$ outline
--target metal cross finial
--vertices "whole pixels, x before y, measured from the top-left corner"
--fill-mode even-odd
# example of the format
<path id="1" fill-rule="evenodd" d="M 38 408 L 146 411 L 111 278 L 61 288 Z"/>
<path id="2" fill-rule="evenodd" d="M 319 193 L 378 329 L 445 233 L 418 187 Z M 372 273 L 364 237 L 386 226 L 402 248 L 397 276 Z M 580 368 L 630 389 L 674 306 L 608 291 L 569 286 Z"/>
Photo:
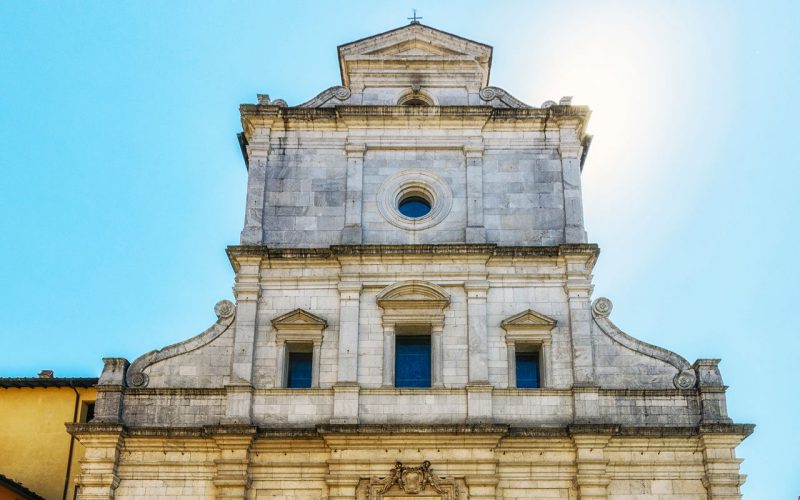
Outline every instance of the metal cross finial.
<path id="1" fill-rule="evenodd" d="M 420 19 L 424 19 L 420 16 L 419 18 L 416 14 L 416 9 L 412 9 L 412 13 L 413 11 L 412 17 L 406 18 L 411 21 L 410 25 L 411 24 L 420 24 L 419 21 Z"/>

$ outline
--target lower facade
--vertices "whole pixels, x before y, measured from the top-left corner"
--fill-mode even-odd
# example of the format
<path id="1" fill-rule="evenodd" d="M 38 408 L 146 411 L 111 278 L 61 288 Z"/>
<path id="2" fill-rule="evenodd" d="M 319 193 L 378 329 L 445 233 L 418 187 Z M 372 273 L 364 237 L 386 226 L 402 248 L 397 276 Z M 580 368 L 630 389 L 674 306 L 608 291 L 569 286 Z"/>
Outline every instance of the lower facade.
<path id="1" fill-rule="evenodd" d="M 268 429 L 235 424 L 197 428 L 126 428 L 117 424 L 73 424 L 69 430 L 87 447 L 78 478 L 78 499 L 162 499 L 195 498 L 296 500 L 343 499 L 367 500 L 413 498 L 422 500 L 571 499 L 739 499 L 743 480 L 734 448 L 752 431 L 752 426 L 729 424 L 702 425 L 695 427 L 627 427 L 589 424 L 558 427 L 517 428 L 500 425 L 421 426 L 417 425 L 332 425 L 301 429 Z"/>

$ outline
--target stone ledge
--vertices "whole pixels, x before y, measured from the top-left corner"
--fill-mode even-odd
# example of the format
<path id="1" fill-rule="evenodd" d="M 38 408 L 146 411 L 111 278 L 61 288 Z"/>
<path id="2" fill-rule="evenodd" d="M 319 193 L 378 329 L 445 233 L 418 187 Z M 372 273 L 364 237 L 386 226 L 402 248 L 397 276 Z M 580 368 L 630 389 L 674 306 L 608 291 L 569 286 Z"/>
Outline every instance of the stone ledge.
<path id="1" fill-rule="evenodd" d="M 495 244 L 433 244 L 411 245 L 335 245 L 325 248 L 279 248 L 262 245 L 232 245 L 227 247 L 226 252 L 235 270 L 238 266 L 237 257 L 254 256 L 271 259 L 307 259 L 311 258 L 327 260 L 339 256 L 363 256 L 428 255 L 484 255 L 490 257 L 530 257 L 535 258 L 546 257 L 553 258 L 566 255 L 583 254 L 597 257 L 600 251 L 598 244 L 564 244 L 556 246 L 499 246 Z"/>
<path id="2" fill-rule="evenodd" d="M 260 438 L 315 438 L 331 434 L 381 435 L 416 434 L 501 434 L 510 438 L 537 437 L 566 437 L 574 435 L 608 435 L 626 437 L 688 437 L 712 434 L 729 434 L 747 437 L 754 431 L 755 424 L 732 424 L 718 423 L 695 426 L 630 426 L 605 423 L 564 425 L 560 426 L 513 426 L 498 424 L 357 424 L 326 424 L 313 427 L 259 427 L 247 425 L 219 425 L 199 427 L 128 427 L 116 424 L 84 423 L 69 423 L 65 425 L 70 434 L 120 434 L 132 437 L 201 438 L 217 435 L 255 435 Z"/>

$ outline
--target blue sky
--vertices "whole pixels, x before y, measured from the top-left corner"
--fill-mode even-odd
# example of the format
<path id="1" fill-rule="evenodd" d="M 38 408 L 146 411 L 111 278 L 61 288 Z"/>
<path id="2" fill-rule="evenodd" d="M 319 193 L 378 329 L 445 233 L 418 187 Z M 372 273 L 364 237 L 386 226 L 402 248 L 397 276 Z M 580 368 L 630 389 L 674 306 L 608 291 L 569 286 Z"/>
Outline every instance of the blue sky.
<path id="1" fill-rule="evenodd" d="M 800 2 L 404 2 L 36 2 L 0 2 L 0 235 L 1 329 L 0 376 L 32 376 L 45 367 L 62 376 L 97 375 L 104 355 L 136 358 L 141 353 L 197 334 L 212 323 L 214 302 L 231 297 L 232 273 L 223 248 L 237 242 L 242 223 L 246 174 L 234 135 L 240 130 L 237 107 L 263 92 L 296 105 L 339 81 L 335 45 L 403 25 L 414 6 L 430 26 L 494 45 L 492 82 L 533 105 L 568 94 L 594 110 L 589 129 L 596 136 L 583 175 L 588 236 L 603 249 L 595 274 L 595 294 L 614 300 L 613 320 L 631 335 L 674 350 L 690 360 L 719 356 L 728 391 L 729 409 L 735 421 L 758 423 L 757 432 L 740 447 L 748 498 L 795 498 L 800 495 L 797 366 L 798 236 L 800 164 L 796 148 L 800 89 Z"/>

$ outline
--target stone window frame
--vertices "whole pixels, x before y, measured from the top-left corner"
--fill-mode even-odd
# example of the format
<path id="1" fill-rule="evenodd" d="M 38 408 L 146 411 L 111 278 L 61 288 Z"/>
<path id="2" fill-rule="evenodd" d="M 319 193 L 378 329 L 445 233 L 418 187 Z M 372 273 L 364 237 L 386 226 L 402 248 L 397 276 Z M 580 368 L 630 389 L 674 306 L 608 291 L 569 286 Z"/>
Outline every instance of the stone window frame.
<path id="1" fill-rule="evenodd" d="M 438 106 L 439 104 L 435 96 L 434 96 L 428 92 L 424 91 L 417 87 L 412 87 L 414 88 L 402 90 L 396 98 L 395 101 L 399 106 L 409 105 L 409 102 L 417 100 L 424 102 L 426 106 Z"/>
<path id="2" fill-rule="evenodd" d="M 327 327 L 326 320 L 302 309 L 296 309 L 275 318 L 271 322 L 275 331 L 276 351 L 276 362 L 275 387 L 286 388 L 288 377 L 288 353 L 297 350 L 307 349 L 310 344 L 312 355 L 312 367 L 311 388 L 319 388 L 319 380 L 321 344 L 323 339 L 323 332 Z"/>
<path id="3" fill-rule="evenodd" d="M 505 330 L 505 339 L 507 347 L 508 381 L 508 388 L 516 388 L 516 357 L 517 345 L 524 345 L 526 349 L 538 350 L 540 367 L 539 390 L 550 386 L 550 364 L 552 337 L 552 330 L 558 325 L 556 320 L 532 310 L 527 309 L 502 321 L 500 326 Z M 524 390 L 537 390 L 532 388 Z"/>
<path id="4" fill-rule="evenodd" d="M 422 169 L 404 169 L 388 178 L 380 187 L 377 194 L 377 204 L 380 214 L 391 224 L 399 228 L 412 231 L 430 228 L 442 222 L 450 213 L 453 203 L 453 193 L 445 180 L 430 172 Z M 431 205 L 431 209 L 426 215 L 416 218 L 405 216 L 398 210 L 399 201 L 412 196 L 417 196 L 427 200 Z"/>
<path id="5" fill-rule="evenodd" d="M 383 289 L 375 299 L 382 310 L 383 344 L 383 364 L 382 387 L 395 389 L 395 349 L 398 326 L 412 329 L 429 328 L 431 339 L 431 387 L 444 387 L 443 372 L 443 333 L 445 321 L 444 309 L 450 304 L 450 296 L 443 288 L 432 283 L 419 280 L 410 280 L 396 283 Z"/>

